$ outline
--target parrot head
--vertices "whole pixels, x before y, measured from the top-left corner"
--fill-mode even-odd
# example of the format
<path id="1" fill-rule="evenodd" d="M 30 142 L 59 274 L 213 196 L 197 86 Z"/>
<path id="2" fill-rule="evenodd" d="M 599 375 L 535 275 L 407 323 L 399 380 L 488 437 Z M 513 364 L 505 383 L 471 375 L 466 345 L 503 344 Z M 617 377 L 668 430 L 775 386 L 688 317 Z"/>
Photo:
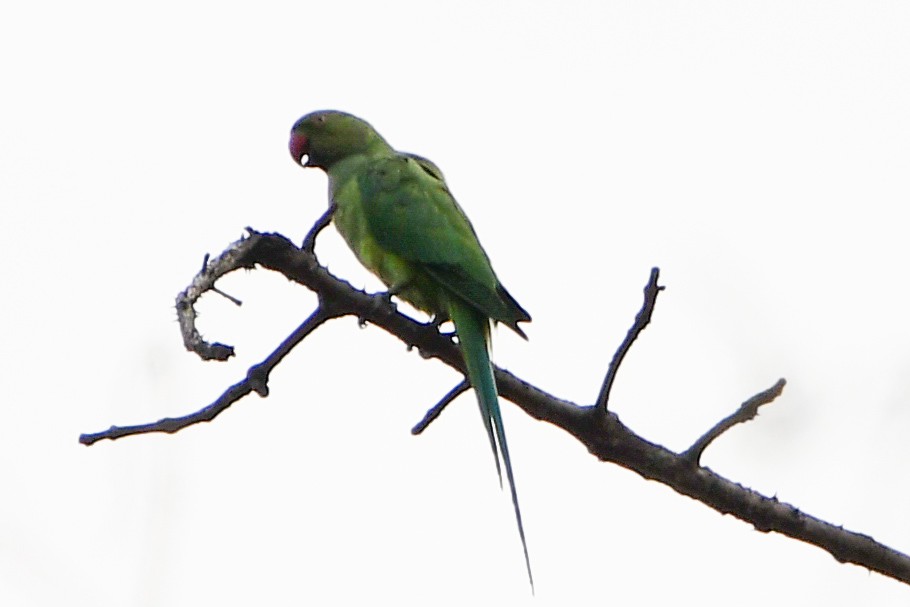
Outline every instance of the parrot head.
<path id="1" fill-rule="evenodd" d="M 294 161 L 304 167 L 315 167 L 327 169 L 335 162 L 356 154 L 368 154 L 374 149 L 385 149 L 389 146 L 368 123 L 350 114 L 333 110 L 324 110 L 308 114 L 299 119 L 291 129 L 289 145 L 289 150 Z M 308 159 L 303 162 L 304 155 Z"/>

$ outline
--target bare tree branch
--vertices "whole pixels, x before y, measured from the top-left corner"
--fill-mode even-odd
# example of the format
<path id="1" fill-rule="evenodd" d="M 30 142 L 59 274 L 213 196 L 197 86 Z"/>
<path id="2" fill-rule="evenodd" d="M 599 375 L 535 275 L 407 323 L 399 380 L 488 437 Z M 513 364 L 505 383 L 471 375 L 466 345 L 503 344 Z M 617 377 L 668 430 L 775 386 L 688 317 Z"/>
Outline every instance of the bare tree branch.
<path id="1" fill-rule="evenodd" d="M 596 403 L 596 406 L 606 411 L 612 386 L 621 363 L 640 333 L 645 329 L 650 322 L 658 294 L 665 288 L 658 285 L 659 268 L 654 267 L 651 272 L 648 282 L 644 289 L 644 302 L 625 338 L 619 347 L 610 363 Z"/>
<path id="2" fill-rule="evenodd" d="M 332 203 L 322 216 L 315 223 L 306 236 L 302 244 L 301 249 L 306 252 L 310 253 L 314 253 L 315 243 L 316 239 L 320 232 L 329 225 L 334 215 L 336 208 L 336 204 Z"/>
<path id="3" fill-rule="evenodd" d="M 614 357 L 595 406 L 581 406 L 551 395 L 501 369 L 494 369 L 500 394 L 533 417 L 560 427 L 585 445 L 596 458 L 630 469 L 644 478 L 657 481 L 724 514 L 731 514 L 763 532 L 774 531 L 824 549 L 840 562 L 850 562 L 910 584 L 910 557 L 861 534 L 852 532 L 809 515 L 790 505 L 760 494 L 723 477 L 698 463 L 701 452 L 718 436 L 737 423 L 753 418 L 757 408 L 778 396 L 784 387 L 783 380 L 768 390 L 747 400 L 735 414 L 717 424 L 682 455 L 639 437 L 606 408 L 610 389 L 621 361 L 634 340 L 649 322 L 659 290 L 656 267 L 646 288 L 645 302 L 626 338 Z M 189 416 L 161 420 L 152 424 L 118 428 L 79 437 L 84 444 L 146 432 L 173 432 L 192 424 L 210 420 L 233 403 L 255 390 L 266 396 L 268 374 L 280 359 L 326 319 L 349 314 L 385 330 L 419 351 L 424 358 L 435 358 L 465 374 L 464 362 L 452 337 L 440 334 L 433 324 L 420 323 L 397 312 L 386 295 L 369 295 L 332 276 L 317 260 L 311 249 L 299 249 L 281 235 L 250 232 L 249 236 L 235 243 L 217 259 L 209 263 L 178 298 L 177 303 L 185 344 L 202 358 L 223 360 L 232 354 L 232 347 L 204 342 L 195 329 L 193 304 L 219 277 L 235 269 L 261 266 L 279 273 L 319 294 L 319 306 L 312 316 L 267 359 L 251 369 L 246 379 L 230 387 L 216 402 Z M 434 410 L 450 399 L 448 394 Z"/>
<path id="4" fill-rule="evenodd" d="M 737 411 L 719 422 L 701 437 L 686 451 L 681 455 L 695 465 L 699 465 L 701 456 L 707 446 L 722 434 L 737 424 L 746 422 L 756 417 L 760 406 L 771 402 L 781 395 L 787 380 L 781 378 L 772 386 L 766 390 L 755 395 L 744 402 Z"/>
<path id="5" fill-rule="evenodd" d="M 414 435 L 419 435 L 440 415 L 444 408 L 459 396 L 470 388 L 468 381 L 464 379 L 451 390 L 435 405 L 426 414 L 423 419 L 414 426 L 410 432 Z"/>
<path id="6" fill-rule="evenodd" d="M 175 418 L 165 418 L 152 423 L 121 427 L 112 426 L 107 430 L 89 434 L 82 434 L 79 438 L 80 443 L 90 445 L 100 440 L 107 439 L 113 440 L 131 435 L 153 433 L 174 433 L 188 426 L 211 421 L 235 402 L 254 391 L 261 397 L 268 396 L 268 379 L 271 372 L 278 363 L 299 343 L 308 335 L 326 321 L 334 317 L 330 311 L 320 307 L 270 354 L 264 361 L 250 368 L 245 379 L 231 386 L 214 402 L 195 413 Z"/>

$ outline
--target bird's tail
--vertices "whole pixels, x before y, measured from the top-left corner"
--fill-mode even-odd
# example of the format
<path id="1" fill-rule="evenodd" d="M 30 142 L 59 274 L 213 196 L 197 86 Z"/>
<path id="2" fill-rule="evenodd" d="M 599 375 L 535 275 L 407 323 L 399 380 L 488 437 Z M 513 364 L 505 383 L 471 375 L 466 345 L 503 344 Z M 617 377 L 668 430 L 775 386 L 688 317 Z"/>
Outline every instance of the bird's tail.
<path id="1" fill-rule="evenodd" d="M 505 433 L 498 400 L 498 394 L 489 353 L 490 331 L 490 323 L 487 317 L 467 304 L 457 301 L 450 306 L 450 315 L 454 323 L 467 368 L 468 378 L 477 396 L 479 406 L 492 448 L 501 485 L 502 479 L 500 456 L 504 465 L 524 554 L 530 584 L 533 592 L 533 579 L 522 520 Z"/>

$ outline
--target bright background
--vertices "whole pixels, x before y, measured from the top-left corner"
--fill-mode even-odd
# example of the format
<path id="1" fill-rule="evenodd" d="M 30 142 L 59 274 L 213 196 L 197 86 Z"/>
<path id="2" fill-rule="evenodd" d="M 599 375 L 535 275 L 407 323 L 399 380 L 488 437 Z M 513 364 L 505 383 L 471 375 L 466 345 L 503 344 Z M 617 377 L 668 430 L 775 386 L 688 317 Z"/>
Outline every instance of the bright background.
<path id="1" fill-rule="evenodd" d="M 531 601 L 508 496 L 499 490 L 472 394 L 463 397 L 421 438 L 408 430 L 459 378 L 452 370 L 422 359 L 379 329 L 340 319 L 311 337 L 273 374 L 269 399 L 248 398 L 205 427 L 82 447 L 78 434 L 197 410 L 241 378 L 313 309 L 314 295 L 264 271 L 236 274 L 219 285 L 245 303 L 239 309 L 214 294 L 203 300 L 201 326 L 207 338 L 236 345 L 239 356 L 227 364 L 203 363 L 182 349 L 172 303 L 210 253 L 217 254 L 250 226 L 300 239 L 326 206 L 324 174 L 295 167 L 286 153 L 287 131 L 300 114 L 333 107 L 364 116 L 398 148 L 427 155 L 441 166 L 508 288 L 534 316 L 527 343 L 501 329 L 494 349 L 498 363 L 556 395 L 587 405 L 594 400 L 609 359 L 638 309 L 650 267 L 658 265 L 665 285 L 654 320 L 623 367 L 611 404 L 625 422 L 648 439 L 680 451 L 743 400 L 784 376 L 789 382 L 783 397 L 709 448 L 704 464 L 738 482 L 899 549 L 910 550 L 910 326 L 906 203 L 910 194 L 910 5 L 904 2 L 459 2 L 295 2 L 281 3 L 11 3 L 0 16 L 0 198 L 2 202 L 0 480 L 0 605 L 125 606 L 361 604 L 588 604 L 841 605 L 906 603 L 910 589 L 785 537 L 769 535 L 593 457 L 568 435 L 505 404 L 505 415 L 538 590 Z M 328 229 L 316 249 L 333 273 L 373 291 L 380 288 Z"/>

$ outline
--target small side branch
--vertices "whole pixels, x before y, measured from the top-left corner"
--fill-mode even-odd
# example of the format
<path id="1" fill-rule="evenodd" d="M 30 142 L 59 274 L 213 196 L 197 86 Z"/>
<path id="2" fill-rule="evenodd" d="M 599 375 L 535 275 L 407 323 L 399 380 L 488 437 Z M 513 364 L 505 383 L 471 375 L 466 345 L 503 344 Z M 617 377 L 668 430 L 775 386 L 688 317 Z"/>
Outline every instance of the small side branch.
<path id="1" fill-rule="evenodd" d="M 618 348 L 611 361 L 595 405 L 599 409 L 606 411 L 611 390 L 621 363 L 640 333 L 645 329 L 650 322 L 658 294 L 665 288 L 657 284 L 659 276 L 659 268 L 653 267 L 648 282 L 644 289 L 644 299 L 642 307 L 638 313 L 624 340 Z"/>
<path id="2" fill-rule="evenodd" d="M 322 230 L 330 224 L 337 206 L 333 203 L 329 207 L 325 213 L 321 216 L 311 228 L 304 240 L 301 247 L 302 250 L 310 253 L 314 252 L 316 238 Z"/>
<path id="3" fill-rule="evenodd" d="M 411 431 L 412 435 L 419 435 L 434 421 L 451 402 L 470 388 L 467 379 L 463 380 L 451 390 L 435 405 L 427 412 L 423 419 L 414 426 Z"/>
<path id="4" fill-rule="evenodd" d="M 787 381 L 781 377 L 774 385 L 744 401 L 737 411 L 720 421 L 700 438 L 688 449 L 680 455 L 695 466 L 699 465 L 701 456 L 705 449 L 719 436 L 737 424 L 746 422 L 756 417 L 761 406 L 771 402 L 781 395 Z"/>
<path id="5" fill-rule="evenodd" d="M 253 389 L 247 379 L 231 386 L 214 402 L 198 411 L 185 416 L 173 418 L 164 418 L 151 423 L 128 426 L 112 426 L 106 430 L 94 433 L 84 433 L 79 436 L 79 443 L 88 446 L 105 439 L 114 440 L 128 436 L 152 433 L 175 433 L 189 426 L 204 422 L 210 422 L 234 403 L 250 393 Z"/>
<path id="6" fill-rule="evenodd" d="M 330 308 L 321 305 L 261 363 L 250 368 L 247 374 L 247 379 L 252 390 L 262 397 L 267 397 L 269 392 L 268 387 L 268 380 L 272 371 L 281 361 L 290 352 L 311 333 L 317 328 L 327 321 L 338 316 Z"/>
<path id="7" fill-rule="evenodd" d="M 233 404 L 253 391 L 265 398 L 268 394 L 268 378 L 275 366 L 300 342 L 322 324 L 334 316 L 320 307 L 269 355 L 265 360 L 249 369 L 245 379 L 231 386 L 214 402 L 198 411 L 185 416 L 173 418 L 164 418 L 156 422 L 130 426 L 111 426 L 108 430 L 80 435 L 79 442 L 87 446 L 104 439 L 114 440 L 127 436 L 152 433 L 175 433 L 189 426 L 204 422 L 209 422 Z"/>

